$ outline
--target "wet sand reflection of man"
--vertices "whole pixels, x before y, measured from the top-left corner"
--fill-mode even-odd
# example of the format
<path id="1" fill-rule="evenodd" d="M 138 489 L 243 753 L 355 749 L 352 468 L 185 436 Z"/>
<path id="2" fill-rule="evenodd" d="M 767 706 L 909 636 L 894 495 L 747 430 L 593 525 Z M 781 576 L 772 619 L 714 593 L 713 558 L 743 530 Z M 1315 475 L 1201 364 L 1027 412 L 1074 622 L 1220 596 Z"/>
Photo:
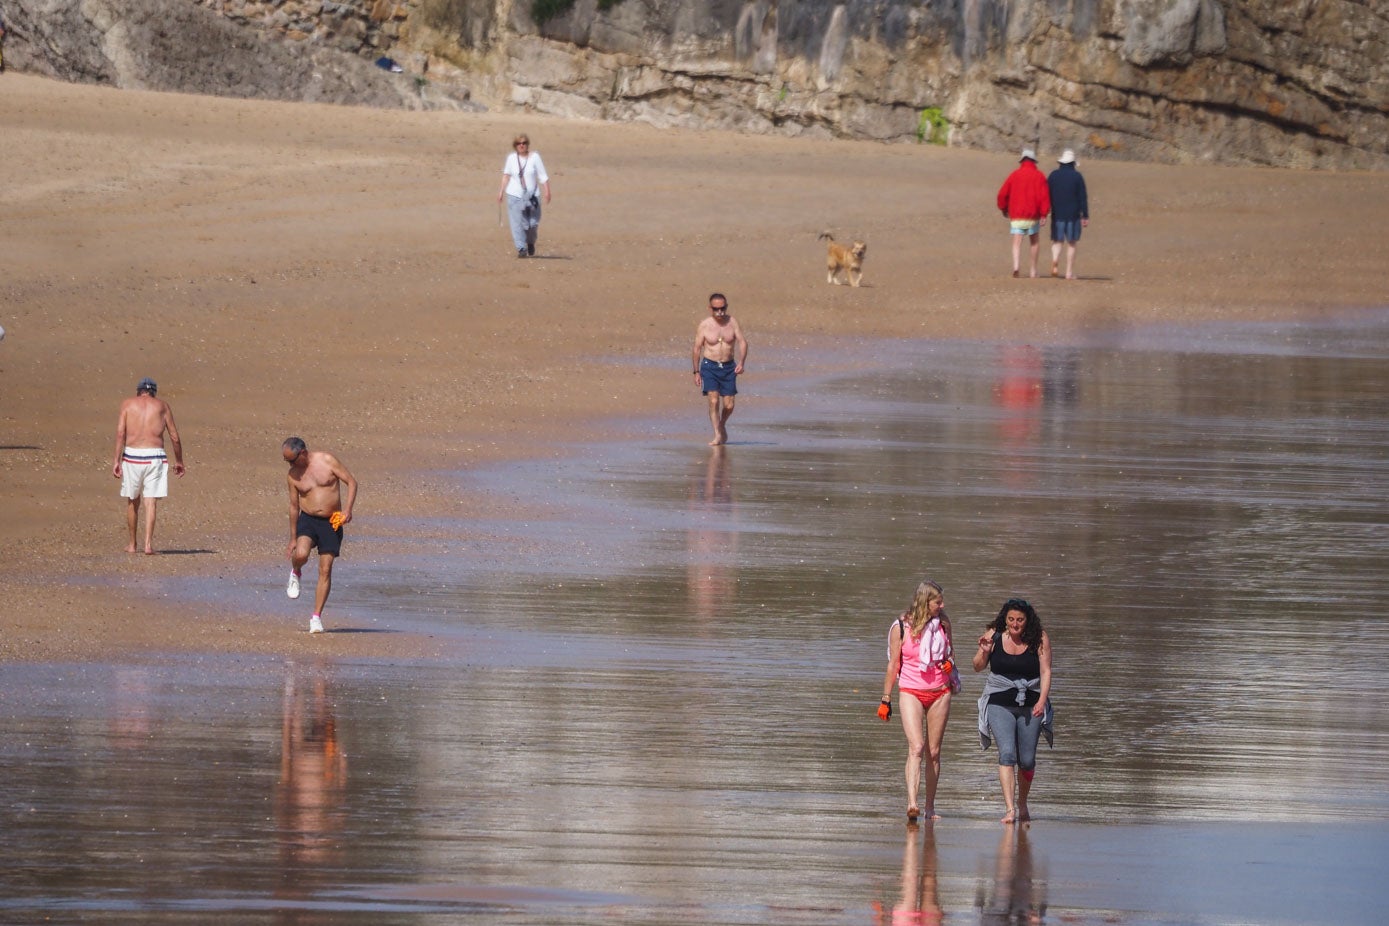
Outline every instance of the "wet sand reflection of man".
<path id="1" fill-rule="evenodd" d="M 1044 391 L 1042 357 L 1035 347 L 1028 346 L 1005 346 L 999 350 L 998 379 L 994 387 L 994 397 L 1000 411 L 998 422 L 998 437 L 1003 465 L 1002 479 L 1011 487 L 1025 487 L 1035 481 L 1036 473 L 1033 457 L 1041 435 L 1041 409 Z"/>
<path id="2" fill-rule="evenodd" d="M 690 488 L 690 510 L 692 527 L 687 531 L 688 562 L 687 571 L 687 586 L 693 614 L 701 620 L 710 621 L 716 617 L 718 608 L 733 601 L 736 588 L 736 577 L 731 563 L 737 560 L 738 531 L 728 529 L 733 505 L 732 480 L 726 446 L 717 445 L 712 448 L 703 475 L 692 480 Z"/>
<path id="3" fill-rule="evenodd" d="M 282 747 L 279 778 L 274 795 L 274 813 L 281 853 L 283 883 L 292 889 L 301 869 L 316 869 L 333 860 L 340 848 L 337 836 L 344 823 L 347 770 L 347 758 L 340 745 L 336 719 L 329 694 L 327 667 L 320 664 L 305 672 L 291 663 L 286 671 L 282 701 Z"/>

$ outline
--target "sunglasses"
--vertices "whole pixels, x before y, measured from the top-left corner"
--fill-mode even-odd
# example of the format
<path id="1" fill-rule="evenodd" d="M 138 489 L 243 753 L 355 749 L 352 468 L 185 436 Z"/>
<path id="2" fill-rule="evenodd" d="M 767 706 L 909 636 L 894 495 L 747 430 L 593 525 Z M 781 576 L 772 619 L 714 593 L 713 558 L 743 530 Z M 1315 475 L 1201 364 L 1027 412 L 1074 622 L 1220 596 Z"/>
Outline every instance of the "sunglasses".
<path id="1" fill-rule="evenodd" d="M 716 314 L 727 314 L 728 310 L 727 305 L 719 307 L 711 307 L 711 311 Z"/>

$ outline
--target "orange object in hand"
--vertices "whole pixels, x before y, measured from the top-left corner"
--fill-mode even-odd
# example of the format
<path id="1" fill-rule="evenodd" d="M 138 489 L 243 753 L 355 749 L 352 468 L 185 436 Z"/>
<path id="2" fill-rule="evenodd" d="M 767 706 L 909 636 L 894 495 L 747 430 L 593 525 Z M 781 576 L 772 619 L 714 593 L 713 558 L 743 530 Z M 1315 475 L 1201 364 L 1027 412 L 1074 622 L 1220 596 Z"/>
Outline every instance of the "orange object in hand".
<path id="1" fill-rule="evenodd" d="M 892 714 L 892 710 L 890 702 L 885 701 L 880 704 L 877 713 L 878 717 L 885 722 L 889 720 Z"/>
<path id="2" fill-rule="evenodd" d="M 339 530 L 345 521 L 345 516 L 343 512 L 337 511 L 330 516 L 330 526 L 335 530 Z"/>
<path id="3" fill-rule="evenodd" d="M 954 669 L 953 662 L 948 658 L 939 662 L 939 668 L 942 673 L 948 674 Z"/>

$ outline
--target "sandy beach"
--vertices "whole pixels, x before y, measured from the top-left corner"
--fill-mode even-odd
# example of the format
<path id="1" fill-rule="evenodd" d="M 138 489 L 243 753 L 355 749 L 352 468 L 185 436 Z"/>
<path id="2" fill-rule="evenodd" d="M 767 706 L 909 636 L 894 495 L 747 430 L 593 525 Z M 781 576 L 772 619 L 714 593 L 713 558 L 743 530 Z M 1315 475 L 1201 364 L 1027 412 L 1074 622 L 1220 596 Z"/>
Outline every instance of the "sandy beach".
<path id="1" fill-rule="evenodd" d="M 280 440 L 293 433 L 340 456 L 363 483 L 353 532 L 389 551 L 391 537 L 373 516 L 486 514 L 500 520 L 531 515 L 522 499 L 462 495 L 443 474 L 490 461 L 554 452 L 556 442 L 619 430 L 626 415 L 659 412 L 688 421 L 688 440 L 703 443 L 708 422 L 684 364 L 709 291 L 725 291 L 753 346 L 742 402 L 756 402 L 760 361 L 833 363 L 812 347 L 824 337 L 995 338 L 1034 342 L 1117 337 L 1131 324 L 1315 316 L 1383 302 L 1380 220 L 1389 201 L 1389 176 L 1081 161 L 1094 216 L 1080 247 L 1077 281 L 1011 279 L 1006 226 L 992 204 L 1012 157 L 932 147 L 755 138 L 548 119 L 518 114 L 422 114 L 239 101 L 83 87 L 6 73 L 0 103 L 0 250 L 5 255 L 0 283 L 0 474 L 0 661 L 120 659 L 123 654 L 175 651 L 305 653 L 322 648 L 299 621 L 218 604 L 218 585 L 254 573 L 274 587 L 283 579 L 287 504 Z M 154 377 L 177 414 L 189 469 L 160 507 L 156 557 L 124 555 L 124 506 L 110 473 L 117 405 L 144 375 Z M 500 167 L 514 131 L 527 131 L 551 172 L 554 199 L 541 228 L 538 260 L 517 261 L 495 204 Z M 820 231 L 868 242 L 863 288 L 826 286 Z M 364 634 L 334 637 L 335 655 L 425 656 L 436 650 L 429 637 Z M 166 588 L 173 581 L 205 584 L 207 603 L 194 613 Z M 351 583 L 351 558 L 342 563 L 338 587 Z"/>

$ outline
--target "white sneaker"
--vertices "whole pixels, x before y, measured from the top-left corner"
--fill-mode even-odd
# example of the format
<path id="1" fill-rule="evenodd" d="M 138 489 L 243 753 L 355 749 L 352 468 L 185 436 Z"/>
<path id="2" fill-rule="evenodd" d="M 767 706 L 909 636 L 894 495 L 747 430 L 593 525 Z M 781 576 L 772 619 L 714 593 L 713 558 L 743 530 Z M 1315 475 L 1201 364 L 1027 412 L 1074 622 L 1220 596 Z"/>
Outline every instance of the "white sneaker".
<path id="1" fill-rule="evenodd" d="M 324 627 L 319 616 L 312 616 L 309 625 L 309 634 L 324 633 Z"/>
<path id="2" fill-rule="evenodd" d="M 291 599 L 297 599 L 300 594 L 300 577 L 291 571 L 286 590 L 287 596 Z"/>

